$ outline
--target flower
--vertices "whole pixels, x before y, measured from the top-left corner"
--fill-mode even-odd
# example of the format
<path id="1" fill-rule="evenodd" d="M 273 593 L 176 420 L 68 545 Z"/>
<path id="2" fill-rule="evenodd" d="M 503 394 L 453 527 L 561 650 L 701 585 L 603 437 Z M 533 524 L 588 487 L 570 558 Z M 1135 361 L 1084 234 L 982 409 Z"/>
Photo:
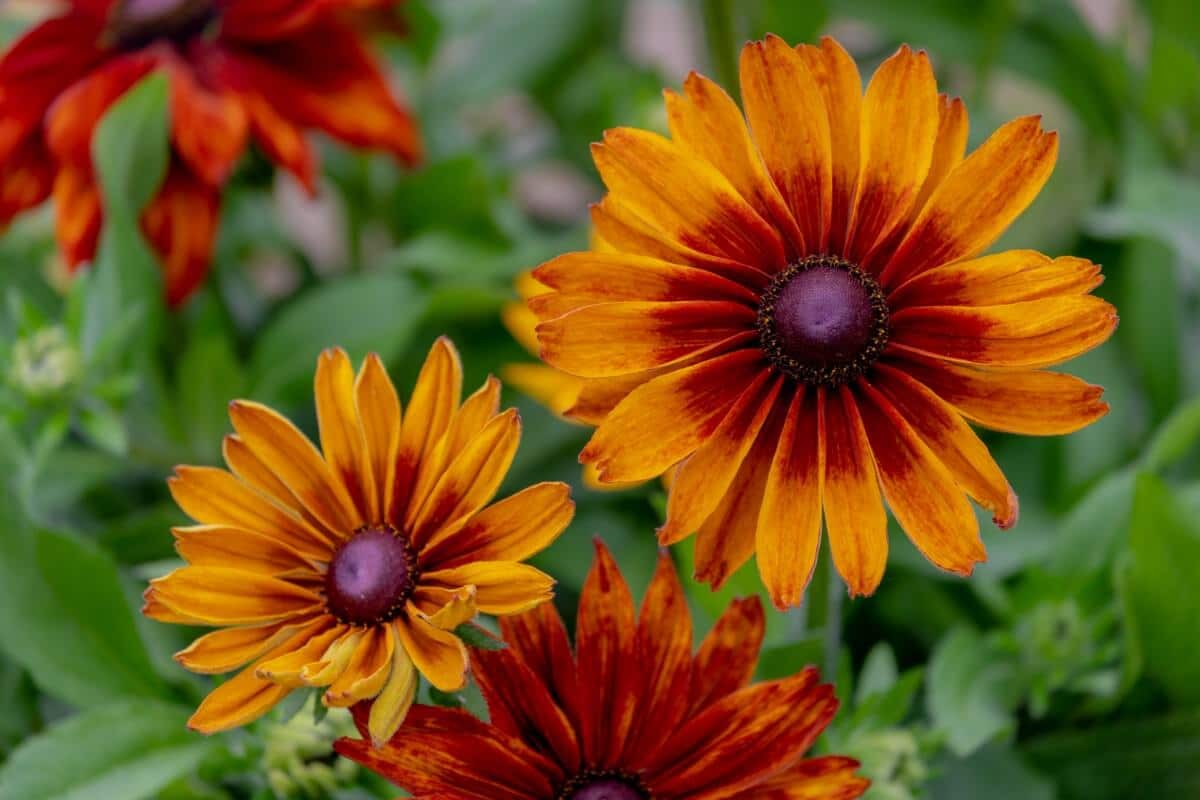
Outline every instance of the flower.
<path id="1" fill-rule="evenodd" d="M 718 586 L 752 555 L 776 606 L 798 605 L 816 562 L 823 514 L 834 561 L 853 594 L 870 595 L 883 577 L 888 547 L 884 499 L 915 546 L 937 567 L 965 576 L 986 556 L 969 495 L 1006 528 L 1017 521 L 1017 497 L 967 420 L 987 428 L 1034 435 L 1069 434 L 1106 414 L 1099 387 L 1044 369 L 1104 343 L 1118 322 L 1113 307 L 1089 293 L 1101 282 L 1099 267 L 1081 258 L 1051 258 L 1026 249 L 979 256 L 1035 197 L 1053 169 L 1058 143 L 1034 115 L 1009 122 L 966 158 L 967 116 L 962 101 L 939 96 L 926 53 L 903 47 L 878 68 L 863 96 L 856 64 L 833 39 L 793 48 L 774 35 L 744 47 L 739 67 L 747 120 L 720 86 L 692 73 L 681 94 L 665 93 L 671 138 L 628 128 L 610 130 L 592 154 L 610 193 L 593 209 L 593 223 L 618 253 L 570 253 L 540 266 L 533 275 L 555 291 L 531 299 L 543 358 L 552 366 L 587 379 L 569 415 L 599 426 L 580 458 L 608 481 L 645 480 L 679 463 L 659 541 L 669 545 L 697 531 L 697 577 Z"/>
<path id="2" fill-rule="evenodd" d="M 224 673 L 253 662 L 209 695 L 189 722 L 195 730 L 211 733 L 253 721 L 297 687 L 325 687 L 324 704 L 343 708 L 376 697 L 368 725 L 373 738 L 384 742 L 399 725 L 413 700 L 418 672 L 442 692 L 464 687 L 468 654 L 454 630 L 481 612 L 500 615 L 522 612 L 552 597 L 553 579 L 521 561 L 552 543 L 574 515 L 568 487 L 560 483 L 540 483 L 489 506 L 516 453 L 521 423 L 514 409 L 498 413 L 500 383 L 492 378 L 460 405 L 461 365 L 450 341 L 436 341 L 420 374 L 402 424 L 400 402 L 378 356 L 368 356 L 356 378 L 346 353 L 330 349 L 319 357 L 314 387 L 322 452 L 285 418 L 261 404 L 237 400 L 229 407 L 236 434 L 226 437 L 223 450 L 231 472 L 211 467 L 180 466 L 169 485 L 176 502 L 199 525 L 174 529 L 177 549 L 188 565 L 150 583 L 143 612 L 159 621 L 220 627 L 175 656 L 184 667 L 199 673 Z"/>
<path id="3" fill-rule="evenodd" d="M 157 71 L 169 75 L 172 154 L 165 183 L 141 216 L 142 230 L 163 259 L 169 302 L 179 304 L 198 286 L 207 271 L 217 226 L 221 189 L 251 139 L 273 161 L 294 174 L 310 191 L 316 191 L 317 158 L 303 134 L 317 128 L 353 146 L 383 149 L 410 165 L 422 155 L 419 134 L 409 113 L 395 101 L 372 54 L 343 14 L 362 6 L 362 0 L 293 0 L 284 4 L 251 0 L 69 0 L 64 11 L 32 28 L 0 58 L 0 225 L 52 196 L 57 210 L 57 239 L 73 269 L 94 257 L 102 220 L 101 204 L 90 156 L 91 135 L 107 109 L 144 76 Z"/>
<path id="4" fill-rule="evenodd" d="M 365 740 L 340 739 L 336 751 L 383 775 L 418 798 L 446 800 L 676 800 L 697 798 L 841 800 L 860 796 L 869 782 L 854 775 L 858 762 L 841 756 L 802 757 L 836 713 L 837 703 L 830 685 L 820 685 L 812 667 L 784 679 L 750 685 L 764 634 L 763 609 L 757 598 L 734 602 L 693 654 L 691 621 L 685 596 L 669 557 L 663 554 L 637 617 L 628 586 L 607 549 L 597 541 L 597 557 L 581 594 L 573 655 L 562 620 L 550 604 L 501 622 L 506 650 L 472 650 L 473 671 L 488 705 L 491 723 L 483 723 L 461 710 L 417 706 L 399 733 L 383 749 L 373 750 Z M 355 709 L 356 720 L 362 729 L 366 709 Z"/>
<path id="5" fill-rule="evenodd" d="M 539 402 L 553 413 L 561 416 L 575 404 L 584 381 L 580 378 L 542 364 L 528 363 L 510 363 L 501 368 L 501 374 L 506 383 L 510 384 Z M 501 309 L 501 319 L 513 338 L 530 353 L 536 355 L 539 350 L 536 333 L 537 318 L 526 304 L 533 297 L 551 292 L 550 288 L 539 283 L 527 270 L 517 276 L 513 286 L 521 300 L 508 303 Z"/>

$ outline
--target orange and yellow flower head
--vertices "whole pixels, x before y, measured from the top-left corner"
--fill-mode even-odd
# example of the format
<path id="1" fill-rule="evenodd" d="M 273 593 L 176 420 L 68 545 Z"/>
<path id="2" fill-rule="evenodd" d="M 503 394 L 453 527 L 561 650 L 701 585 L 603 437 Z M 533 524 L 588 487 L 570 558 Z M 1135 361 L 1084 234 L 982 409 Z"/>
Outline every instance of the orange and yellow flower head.
<path id="1" fill-rule="evenodd" d="M 224 440 L 228 468 L 179 467 L 169 486 L 178 504 L 198 524 L 174 530 L 178 550 L 188 565 L 150 583 L 144 613 L 160 621 L 218 627 L 176 656 L 181 665 L 200 674 L 242 670 L 205 698 L 189 724 L 206 734 L 254 721 L 295 688 L 323 687 L 326 706 L 348 706 L 374 697 L 367 728 L 379 743 L 393 735 L 413 701 L 420 674 L 441 691 L 457 691 L 465 685 L 468 655 L 455 630 L 480 612 L 501 615 L 523 612 L 551 598 L 553 579 L 521 561 L 549 546 L 570 522 L 574 508 L 565 484 L 544 482 L 492 503 L 519 445 L 520 421 L 514 410 L 499 412 L 500 385 L 494 378 L 461 402 L 462 373 L 457 353 L 447 339 L 434 344 L 405 412 L 379 358 L 369 355 L 357 375 L 344 351 L 330 350 L 320 356 L 315 381 L 320 451 L 287 419 L 261 404 L 238 400 L 230 406 L 235 433 Z"/>
<path id="2" fill-rule="evenodd" d="M 213 250 L 222 188 L 250 141 L 313 192 L 317 181 L 317 157 L 304 135 L 318 129 L 352 146 L 384 150 L 409 165 L 421 157 L 421 141 L 413 119 L 393 96 L 373 56 L 347 14 L 365 5 L 363 0 L 68 0 L 62 13 L 32 28 L 0 58 L 0 228 L 17 214 L 52 197 L 56 206 L 58 242 L 72 269 L 94 257 L 103 215 L 90 153 L 91 136 L 106 110 L 137 82 L 152 72 L 165 73 L 170 80 L 171 162 L 164 184 L 142 215 L 141 228 L 162 258 L 169 302 L 181 303 L 204 279 Z"/>
<path id="3" fill-rule="evenodd" d="M 628 587 L 606 547 L 597 544 L 597 558 L 581 592 L 573 650 L 563 622 L 550 603 L 501 622 L 506 649 L 472 651 L 473 672 L 487 701 L 491 722 L 484 723 L 462 710 L 416 706 L 397 735 L 381 750 L 362 740 L 341 739 L 334 749 L 386 777 L 415 796 L 461 800 L 687 800 L 691 798 L 845 800 L 861 796 L 869 782 L 855 775 L 858 763 L 842 756 L 804 757 L 834 715 L 838 704 L 831 686 L 819 684 L 815 669 L 807 668 L 787 678 L 752 685 L 764 632 L 764 612 L 757 598 L 734 602 L 693 653 L 692 625 L 685 596 L 670 558 L 664 554 L 637 613 Z M 369 737 L 367 708 L 356 708 L 355 716 L 363 735 Z"/>
<path id="4" fill-rule="evenodd" d="M 1035 198 L 1053 169 L 1059 141 L 1032 115 L 1005 124 L 967 156 L 967 112 L 961 100 L 939 96 L 928 56 L 904 46 L 878 68 L 864 92 L 856 63 L 835 40 L 793 48 L 773 35 L 743 48 L 740 65 L 744 113 L 722 89 L 701 75 L 688 76 L 682 93 L 666 92 L 670 138 L 635 129 L 613 129 L 593 151 L 609 194 L 592 209 L 595 229 L 616 252 L 572 252 L 540 266 L 533 276 L 554 291 L 531 298 L 542 356 L 553 367 L 586 379 L 568 415 L 599 426 L 581 457 L 610 482 L 645 480 L 678 464 L 659 541 L 668 545 L 696 532 L 697 577 L 718 586 L 753 555 L 776 606 L 799 604 L 817 559 L 823 519 L 836 566 L 854 594 L 871 594 L 883 577 L 888 551 L 885 501 L 912 542 L 936 566 L 965 576 L 986 556 L 969 496 L 1006 528 L 1017 520 L 1017 497 L 968 421 L 997 430 L 1036 435 L 1069 434 L 1106 414 L 1099 387 L 1047 369 L 1105 342 L 1118 322 L 1113 307 L 1090 293 L 1102 282 L 1099 267 L 1085 260 L 1020 250 L 980 255 Z"/>

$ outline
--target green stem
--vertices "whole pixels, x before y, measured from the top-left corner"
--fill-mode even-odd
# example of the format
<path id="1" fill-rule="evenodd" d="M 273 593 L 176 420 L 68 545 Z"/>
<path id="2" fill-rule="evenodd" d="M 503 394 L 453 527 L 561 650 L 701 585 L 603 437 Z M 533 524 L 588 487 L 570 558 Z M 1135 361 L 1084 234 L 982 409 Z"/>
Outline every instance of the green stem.
<path id="1" fill-rule="evenodd" d="M 827 576 L 826 583 L 826 616 L 824 630 L 823 659 L 823 676 L 826 681 L 835 681 L 837 677 L 842 640 L 842 612 L 846 589 L 837 573 L 828 547 L 823 547 L 822 558 Z"/>
<path id="2" fill-rule="evenodd" d="M 715 71 L 717 80 L 736 100 L 739 96 L 737 59 L 741 41 L 736 22 L 735 3 L 731 0 L 702 0 L 702 14 L 706 35 L 706 42 Z"/>

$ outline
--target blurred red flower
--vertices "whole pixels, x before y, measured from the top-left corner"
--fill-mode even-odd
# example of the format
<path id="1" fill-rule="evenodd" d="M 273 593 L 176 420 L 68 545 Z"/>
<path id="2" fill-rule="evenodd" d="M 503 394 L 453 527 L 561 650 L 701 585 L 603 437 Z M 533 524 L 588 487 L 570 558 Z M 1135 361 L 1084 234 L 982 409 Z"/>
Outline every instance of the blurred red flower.
<path id="1" fill-rule="evenodd" d="M 364 0 L 70 0 L 62 13 L 30 29 L 0 59 L 0 225 L 52 196 L 56 205 L 58 242 L 72 270 L 93 258 L 103 217 L 90 157 L 90 139 L 105 111 L 136 83 L 155 70 L 165 72 L 170 80 L 171 163 L 164 185 L 142 215 L 142 229 L 163 260 L 169 303 L 179 304 L 200 284 L 208 268 L 217 226 L 221 189 L 251 139 L 274 162 L 292 173 L 311 191 L 315 190 L 317 163 L 304 131 L 316 128 L 351 146 L 385 150 L 409 166 L 421 158 L 420 134 L 408 110 L 397 101 L 349 13 L 360 9 Z"/>

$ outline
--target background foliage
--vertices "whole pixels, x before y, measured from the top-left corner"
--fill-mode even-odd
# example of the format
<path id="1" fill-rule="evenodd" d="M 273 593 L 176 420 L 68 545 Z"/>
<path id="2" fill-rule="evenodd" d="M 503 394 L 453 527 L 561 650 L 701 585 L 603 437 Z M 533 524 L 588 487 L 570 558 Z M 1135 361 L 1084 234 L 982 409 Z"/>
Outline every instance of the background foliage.
<path id="1" fill-rule="evenodd" d="M 93 144 L 109 213 L 95 268 L 68 286 L 53 250 L 49 212 L 26 218 L 0 238 L 0 708 L 0 799 L 388 798 L 394 791 L 329 755 L 329 741 L 347 722 L 292 706 L 245 730 L 205 740 L 182 727 L 210 680 L 185 674 L 170 660 L 189 632 L 145 622 L 135 611 L 142 586 L 174 564 L 169 526 L 185 521 L 166 496 L 164 478 L 175 463 L 217 463 L 227 400 L 241 395 L 276 405 L 312 432 L 311 374 L 318 350 L 332 344 L 383 354 L 400 386 L 409 386 L 433 337 L 448 332 L 462 351 L 471 386 L 508 363 L 530 360 L 498 320 L 516 272 L 587 241 L 585 204 L 600 195 L 586 146 L 611 125 L 665 128 L 659 92 L 695 66 L 729 85 L 738 42 L 772 30 L 795 42 L 833 31 L 854 52 L 866 74 L 902 41 L 930 49 L 944 90 L 965 96 L 972 118 L 972 145 L 1009 117 L 1040 111 L 1063 138 L 1059 166 L 1042 197 L 1001 243 L 1101 261 L 1123 322 L 1113 342 L 1074 365 L 1073 371 L 1107 387 L 1113 413 L 1094 427 L 1059 441 L 987 436 L 1023 503 L 1019 527 L 985 535 L 991 558 L 969 582 L 938 574 L 898 535 L 886 579 L 875 597 L 845 604 L 838 632 L 813 625 L 840 586 L 814 587 L 808 607 L 771 618 L 762 678 L 791 672 L 807 661 L 833 666 L 843 710 L 821 747 L 857 756 L 876 783 L 869 798 L 1095 800 L 1200 796 L 1200 397 L 1198 387 L 1200 232 L 1200 5 L 1169 0 L 980 0 L 705 0 L 409 0 L 410 39 L 386 43 L 397 77 L 419 113 L 431 155 L 425 168 L 405 174 L 385 160 L 327 147 L 324 193 L 314 204 L 252 156 L 227 195 L 216 264 L 207 287 L 177 315 L 163 310 L 157 266 L 131 221 L 161 180 L 166 155 L 164 86 L 151 79 L 114 108 Z M 573 609 L 597 533 L 607 539 L 637 589 L 648 580 L 663 497 L 656 485 L 614 494 L 585 489 L 575 457 L 587 435 L 509 390 L 525 421 L 524 441 L 508 489 L 555 477 L 575 483 L 580 512 L 569 532 L 537 563 L 560 579 L 561 606 Z M 700 630 L 707 627 L 731 596 L 758 591 L 752 566 L 719 595 L 688 583 Z M 10 11 L 2 35 L 15 36 L 27 22 Z M 687 574 L 686 544 L 675 555 Z"/>

